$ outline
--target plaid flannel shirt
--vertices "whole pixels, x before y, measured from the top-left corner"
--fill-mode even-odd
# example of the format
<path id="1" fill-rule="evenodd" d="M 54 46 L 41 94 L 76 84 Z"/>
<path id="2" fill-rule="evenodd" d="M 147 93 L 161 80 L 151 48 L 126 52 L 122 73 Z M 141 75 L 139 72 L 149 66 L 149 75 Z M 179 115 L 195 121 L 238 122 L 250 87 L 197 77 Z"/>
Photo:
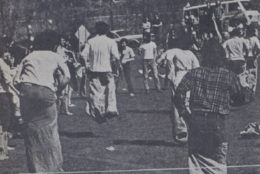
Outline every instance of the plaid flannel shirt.
<path id="1" fill-rule="evenodd" d="M 184 107 L 184 101 L 185 95 L 187 91 L 191 91 L 190 102 L 190 107 L 192 111 L 212 112 L 222 114 L 229 114 L 230 102 L 230 97 L 241 93 L 240 83 L 236 75 L 228 70 L 223 68 L 216 68 L 200 67 L 202 68 L 197 68 L 190 71 L 185 75 L 178 87 L 176 91 L 176 99 L 178 104 L 178 109 L 182 109 L 186 107 Z"/>

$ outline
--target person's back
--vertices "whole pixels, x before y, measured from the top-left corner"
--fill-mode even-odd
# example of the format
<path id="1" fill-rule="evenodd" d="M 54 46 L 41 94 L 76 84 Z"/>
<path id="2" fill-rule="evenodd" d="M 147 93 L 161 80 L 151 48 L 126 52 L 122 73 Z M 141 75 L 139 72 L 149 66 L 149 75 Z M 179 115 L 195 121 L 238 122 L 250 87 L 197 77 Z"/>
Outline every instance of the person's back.
<path id="1" fill-rule="evenodd" d="M 54 83 L 54 73 L 56 69 L 60 66 L 62 66 L 63 67 L 67 65 L 63 62 L 66 61 L 59 55 L 58 54 L 51 51 L 34 51 L 26 57 L 25 58 L 22 62 L 21 64 L 23 67 L 23 73 L 20 78 L 21 81 L 25 83 L 30 83 L 38 85 L 47 87 L 55 91 Z M 70 77 L 69 76 L 69 72 L 65 72 L 66 76 Z M 63 70 L 67 70 L 67 66 L 66 68 L 63 68 Z"/>
<path id="2" fill-rule="evenodd" d="M 90 70 L 94 72 L 110 72 L 112 71 L 110 63 L 111 61 L 111 56 L 114 56 L 117 60 L 119 57 L 116 42 L 112 39 L 111 39 L 104 35 L 97 35 L 93 38 L 92 38 L 88 41 L 89 45 L 89 54 Z"/>
<path id="3" fill-rule="evenodd" d="M 176 53 L 173 54 L 175 55 L 174 60 L 176 61 L 175 64 L 176 64 L 175 66 L 180 70 L 191 70 L 191 69 L 199 67 L 199 63 L 197 58 L 192 51 L 188 50 L 184 50 L 176 48 L 177 49 L 172 49 L 172 51 Z"/>
<path id="4" fill-rule="evenodd" d="M 239 86 L 237 79 L 235 74 L 224 68 L 219 68 L 201 67 L 196 69 L 191 70 L 189 74 L 184 78 L 190 78 L 192 82 L 191 87 L 191 93 L 190 106 L 193 111 L 196 110 L 208 112 L 215 112 L 221 114 L 228 114 L 229 112 L 230 95 L 231 95 L 237 91 L 236 87 Z"/>
<path id="5" fill-rule="evenodd" d="M 224 43 L 223 45 L 225 49 L 226 49 L 229 56 L 229 59 L 232 60 L 245 60 L 244 57 L 244 51 L 246 48 L 246 43 L 245 39 L 241 38 L 237 36 L 234 37 L 230 39 L 225 42 Z"/>

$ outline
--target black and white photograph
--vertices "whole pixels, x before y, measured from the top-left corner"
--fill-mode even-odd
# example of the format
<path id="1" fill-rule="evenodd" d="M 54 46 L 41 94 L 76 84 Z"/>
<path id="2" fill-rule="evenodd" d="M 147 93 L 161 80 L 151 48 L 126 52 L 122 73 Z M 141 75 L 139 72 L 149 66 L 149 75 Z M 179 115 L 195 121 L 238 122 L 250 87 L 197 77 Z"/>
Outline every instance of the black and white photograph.
<path id="1" fill-rule="evenodd" d="M 44 174 L 260 174 L 260 89 L 258 72 L 260 57 L 260 0 L 0 0 L 0 174 L 27 174 L 31 173 Z"/>

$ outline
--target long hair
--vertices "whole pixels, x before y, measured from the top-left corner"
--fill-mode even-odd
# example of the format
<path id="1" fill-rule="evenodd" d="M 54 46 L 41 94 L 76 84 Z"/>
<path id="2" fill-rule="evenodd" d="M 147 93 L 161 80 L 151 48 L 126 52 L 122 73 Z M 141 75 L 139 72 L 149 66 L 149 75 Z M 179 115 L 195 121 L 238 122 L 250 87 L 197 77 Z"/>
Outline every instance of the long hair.
<path id="1" fill-rule="evenodd" d="M 202 56 L 202 58 L 201 65 L 204 66 L 213 68 L 216 67 L 226 67 L 227 63 L 227 59 L 224 57 L 226 56 L 225 51 L 221 44 L 215 39 L 210 39 L 210 40 L 206 42 L 202 48 L 201 52 Z"/>

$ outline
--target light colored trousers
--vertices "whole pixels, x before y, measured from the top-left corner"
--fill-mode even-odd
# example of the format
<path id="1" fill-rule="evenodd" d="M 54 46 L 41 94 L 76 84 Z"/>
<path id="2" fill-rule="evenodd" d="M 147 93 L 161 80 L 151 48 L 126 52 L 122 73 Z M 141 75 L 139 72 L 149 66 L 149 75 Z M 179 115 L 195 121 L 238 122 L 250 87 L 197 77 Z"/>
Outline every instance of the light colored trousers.
<path id="1" fill-rule="evenodd" d="M 171 106 L 172 112 L 170 117 L 173 124 L 173 136 L 177 139 L 178 139 L 177 136 L 182 133 L 187 133 L 187 125 L 184 119 L 180 116 L 176 107 L 175 100 L 174 101 L 175 93 L 175 92 L 184 75 L 186 74 L 186 71 L 180 71 L 175 74 L 175 78 L 174 79 L 170 79 L 170 86 L 172 98 L 172 102 Z M 190 96 L 190 92 L 187 92 L 186 97 L 186 102 L 185 100 L 186 106 L 187 104 Z"/>

